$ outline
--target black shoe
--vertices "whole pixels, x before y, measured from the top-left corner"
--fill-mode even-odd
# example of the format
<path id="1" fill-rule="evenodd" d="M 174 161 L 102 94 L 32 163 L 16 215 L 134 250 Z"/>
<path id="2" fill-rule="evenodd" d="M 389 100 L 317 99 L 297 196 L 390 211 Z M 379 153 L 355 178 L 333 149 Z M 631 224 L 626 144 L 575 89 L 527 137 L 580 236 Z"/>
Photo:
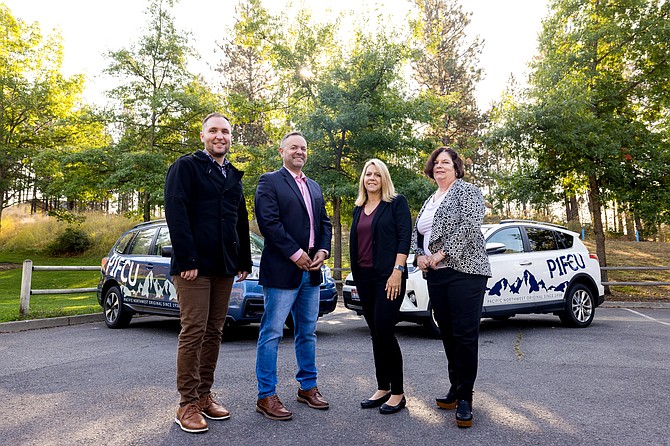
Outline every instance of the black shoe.
<path id="1" fill-rule="evenodd" d="M 406 400 L 404 396 L 403 397 L 400 402 L 396 405 L 395 406 L 391 406 L 385 403 L 380 406 L 379 410 L 380 414 L 391 414 L 395 413 L 399 411 L 406 406 Z"/>
<path id="2" fill-rule="evenodd" d="M 450 410 L 456 409 L 457 405 L 457 400 L 454 393 L 450 390 L 444 398 L 436 398 L 436 403 L 438 407 L 443 409 Z"/>
<path id="3" fill-rule="evenodd" d="M 457 426 L 460 428 L 468 428 L 472 426 L 473 421 L 472 409 L 471 402 L 466 400 L 458 400 L 457 410 L 455 415 Z"/>
<path id="4" fill-rule="evenodd" d="M 363 409 L 379 407 L 389 399 L 391 395 L 391 392 L 389 392 L 380 398 L 372 400 L 370 399 L 363 400 L 360 404 Z"/>

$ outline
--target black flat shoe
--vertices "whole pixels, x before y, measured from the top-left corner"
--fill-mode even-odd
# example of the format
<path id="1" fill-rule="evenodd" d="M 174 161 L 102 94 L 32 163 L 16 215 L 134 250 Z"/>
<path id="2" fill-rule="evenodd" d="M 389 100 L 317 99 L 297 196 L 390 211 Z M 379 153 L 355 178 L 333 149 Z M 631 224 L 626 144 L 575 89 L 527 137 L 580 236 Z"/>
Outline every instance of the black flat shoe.
<path id="1" fill-rule="evenodd" d="M 379 407 L 389 399 L 391 395 L 391 392 L 388 392 L 388 393 L 380 398 L 372 400 L 370 399 L 363 400 L 360 404 L 363 409 Z"/>
<path id="2" fill-rule="evenodd" d="M 392 414 L 397 412 L 406 406 L 406 400 L 404 396 L 403 397 L 400 402 L 396 405 L 395 406 L 391 406 L 385 403 L 380 406 L 379 410 L 380 414 Z"/>
<path id="3" fill-rule="evenodd" d="M 438 407 L 444 409 L 448 410 L 452 410 L 457 408 L 457 400 L 455 395 L 450 390 L 444 398 L 436 398 L 436 403 Z"/>
<path id="4" fill-rule="evenodd" d="M 473 423 L 473 419 L 471 402 L 466 400 L 459 400 L 455 416 L 457 425 L 460 428 L 467 428 L 471 427 Z"/>

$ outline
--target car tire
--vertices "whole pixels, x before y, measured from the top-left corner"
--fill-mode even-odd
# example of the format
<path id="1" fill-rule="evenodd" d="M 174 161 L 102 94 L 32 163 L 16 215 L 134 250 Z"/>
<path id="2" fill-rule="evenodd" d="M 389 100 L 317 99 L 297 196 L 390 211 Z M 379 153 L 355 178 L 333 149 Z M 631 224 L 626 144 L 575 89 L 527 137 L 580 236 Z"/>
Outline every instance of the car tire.
<path id="1" fill-rule="evenodd" d="M 441 336 L 440 330 L 437 324 L 435 317 L 434 311 L 430 303 L 428 309 L 430 315 L 423 320 L 423 325 L 428 332 L 431 337 L 436 338 L 440 338 Z"/>
<path id="2" fill-rule="evenodd" d="M 130 324 L 133 314 L 124 307 L 122 294 L 118 286 L 111 286 L 104 295 L 103 304 L 103 315 L 107 326 L 113 329 L 126 327 Z"/>
<path id="3" fill-rule="evenodd" d="M 592 292 L 589 288 L 582 284 L 574 284 L 568 290 L 565 301 L 565 309 L 559 313 L 559 317 L 562 323 L 567 327 L 584 328 L 590 326 L 595 314 L 595 300 Z"/>

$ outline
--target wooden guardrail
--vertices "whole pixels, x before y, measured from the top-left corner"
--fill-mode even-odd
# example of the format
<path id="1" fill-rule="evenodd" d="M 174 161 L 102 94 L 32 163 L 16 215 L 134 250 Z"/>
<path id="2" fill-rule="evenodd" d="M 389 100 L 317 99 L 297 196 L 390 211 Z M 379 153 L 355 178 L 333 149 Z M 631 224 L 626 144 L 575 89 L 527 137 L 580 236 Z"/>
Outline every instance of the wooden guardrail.
<path id="1" fill-rule="evenodd" d="M 21 316 L 27 316 L 29 309 L 31 295 L 62 294 L 70 294 L 95 292 L 97 288 L 50 289 L 31 289 L 32 275 L 32 271 L 91 271 L 100 270 L 101 266 L 34 266 L 32 260 L 24 260 L 23 265 L 20 299 L 20 307 L 19 311 Z"/>
<path id="2" fill-rule="evenodd" d="M 658 282 L 646 281 L 644 282 L 602 282 L 602 285 L 607 286 L 670 286 L 670 282 Z M 653 267 L 651 266 L 647 267 L 625 266 L 621 266 L 619 267 L 601 267 L 600 270 L 670 270 L 670 266 Z"/>

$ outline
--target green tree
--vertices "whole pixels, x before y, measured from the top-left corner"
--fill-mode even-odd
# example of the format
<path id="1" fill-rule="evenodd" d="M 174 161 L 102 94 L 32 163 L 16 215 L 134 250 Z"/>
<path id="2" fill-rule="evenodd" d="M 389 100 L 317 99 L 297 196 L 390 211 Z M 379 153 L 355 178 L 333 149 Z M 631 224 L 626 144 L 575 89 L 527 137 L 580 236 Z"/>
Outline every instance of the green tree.
<path id="1" fill-rule="evenodd" d="M 481 77 L 481 71 L 478 67 L 478 58 L 482 48 L 482 43 L 477 37 L 468 43 L 466 30 L 470 22 L 469 14 L 465 13 L 457 0 L 410 0 L 419 9 L 419 17 L 411 20 L 410 25 L 413 32 L 413 78 L 420 85 L 422 99 L 428 103 L 431 116 L 431 126 L 428 130 L 433 138 L 445 145 L 454 145 L 467 151 L 473 152 L 478 144 L 475 137 L 482 121 L 474 95 L 475 88 Z"/>
<path id="2" fill-rule="evenodd" d="M 670 78 L 670 29 L 667 25 L 670 6 L 667 2 L 636 0 L 609 1 L 603 0 L 553 0 L 550 5 L 551 13 L 544 23 L 540 38 L 539 55 L 534 62 L 528 92 L 498 123 L 496 142 L 532 163 L 535 169 L 558 184 L 569 176 L 585 179 L 596 239 L 597 252 L 602 266 L 606 264 L 602 210 L 602 206 L 608 199 L 626 196 L 623 192 L 635 187 L 635 194 L 641 196 L 662 184 L 663 176 L 667 177 L 667 135 L 659 123 L 667 123 L 668 85 Z M 655 202 L 658 207 L 667 208 L 667 203 Z"/>
<path id="3" fill-rule="evenodd" d="M 225 113 L 230 117 L 233 128 L 233 149 L 229 157 L 239 167 L 245 171 L 244 184 L 248 205 L 253 208 L 253 195 L 259 176 L 280 166 L 277 154 L 277 146 L 272 144 L 280 139 L 286 121 L 284 109 L 282 105 L 283 93 L 274 66 L 276 59 L 275 48 L 282 38 L 279 26 L 279 18 L 269 13 L 260 0 L 241 0 L 235 7 L 236 18 L 232 31 L 217 44 L 222 57 L 215 70 L 220 74 Z"/>
<path id="4" fill-rule="evenodd" d="M 150 0 L 147 12 L 149 24 L 145 34 L 140 37 L 138 42 L 127 48 L 108 53 L 110 64 L 106 72 L 120 79 L 120 85 L 110 92 L 111 97 L 118 100 L 120 106 L 114 117 L 120 138 L 115 148 L 115 172 L 109 179 L 115 190 L 127 193 L 138 193 L 141 215 L 146 222 L 150 219 L 152 208 L 162 202 L 162 189 L 167 168 L 178 156 L 199 147 L 200 120 L 208 113 L 219 109 L 219 100 L 205 84 L 203 80 L 189 71 L 187 66 L 189 58 L 196 55 L 189 45 L 189 34 L 176 28 L 169 10 L 175 3 L 171 0 Z"/>
<path id="5" fill-rule="evenodd" d="M 413 200 L 417 198 L 416 187 L 426 190 L 426 181 L 417 180 L 420 141 L 416 138 L 412 123 L 417 112 L 416 103 L 408 92 L 407 82 L 401 75 L 401 69 L 408 56 L 403 42 L 378 30 L 376 34 L 357 31 L 349 47 L 334 46 L 328 49 L 330 57 L 325 57 L 317 51 L 323 49 L 319 42 L 332 41 L 328 35 L 335 27 L 324 26 L 320 28 L 303 24 L 296 27 L 300 33 L 293 46 L 284 53 L 285 72 L 294 80 L 288 110 L 291 121 L 306 134 L 310 149 L 310 157 L 306 171 L 321 184 L 325 195 L 331 204 L 334 236 L 333 257 L 336 269 L 342 266 L 342 222 L 347 221 L 358 189 L 358 179 L 364 162 L 373 157 L 381 158 L 388 163 L 399 190 Z"/>
<path id="6" fill-rule="evenodd" d="M 61 74 L 62 56 L 62 41 L 58 34 L 43 36 L 37 23 L 30 25 L 14 17 L 7 6 L 0 4 L 0 57 L 0 223 L 3 210 L 16 200 L 16 194 L 31 187 L 34 178 L 33 159 L 38 152 L 52 148 L 69 146 L 78 131 L 75 122 L 85 111 L 80 101 L 84 78 L 78 75 L 67 78 Z"/>

